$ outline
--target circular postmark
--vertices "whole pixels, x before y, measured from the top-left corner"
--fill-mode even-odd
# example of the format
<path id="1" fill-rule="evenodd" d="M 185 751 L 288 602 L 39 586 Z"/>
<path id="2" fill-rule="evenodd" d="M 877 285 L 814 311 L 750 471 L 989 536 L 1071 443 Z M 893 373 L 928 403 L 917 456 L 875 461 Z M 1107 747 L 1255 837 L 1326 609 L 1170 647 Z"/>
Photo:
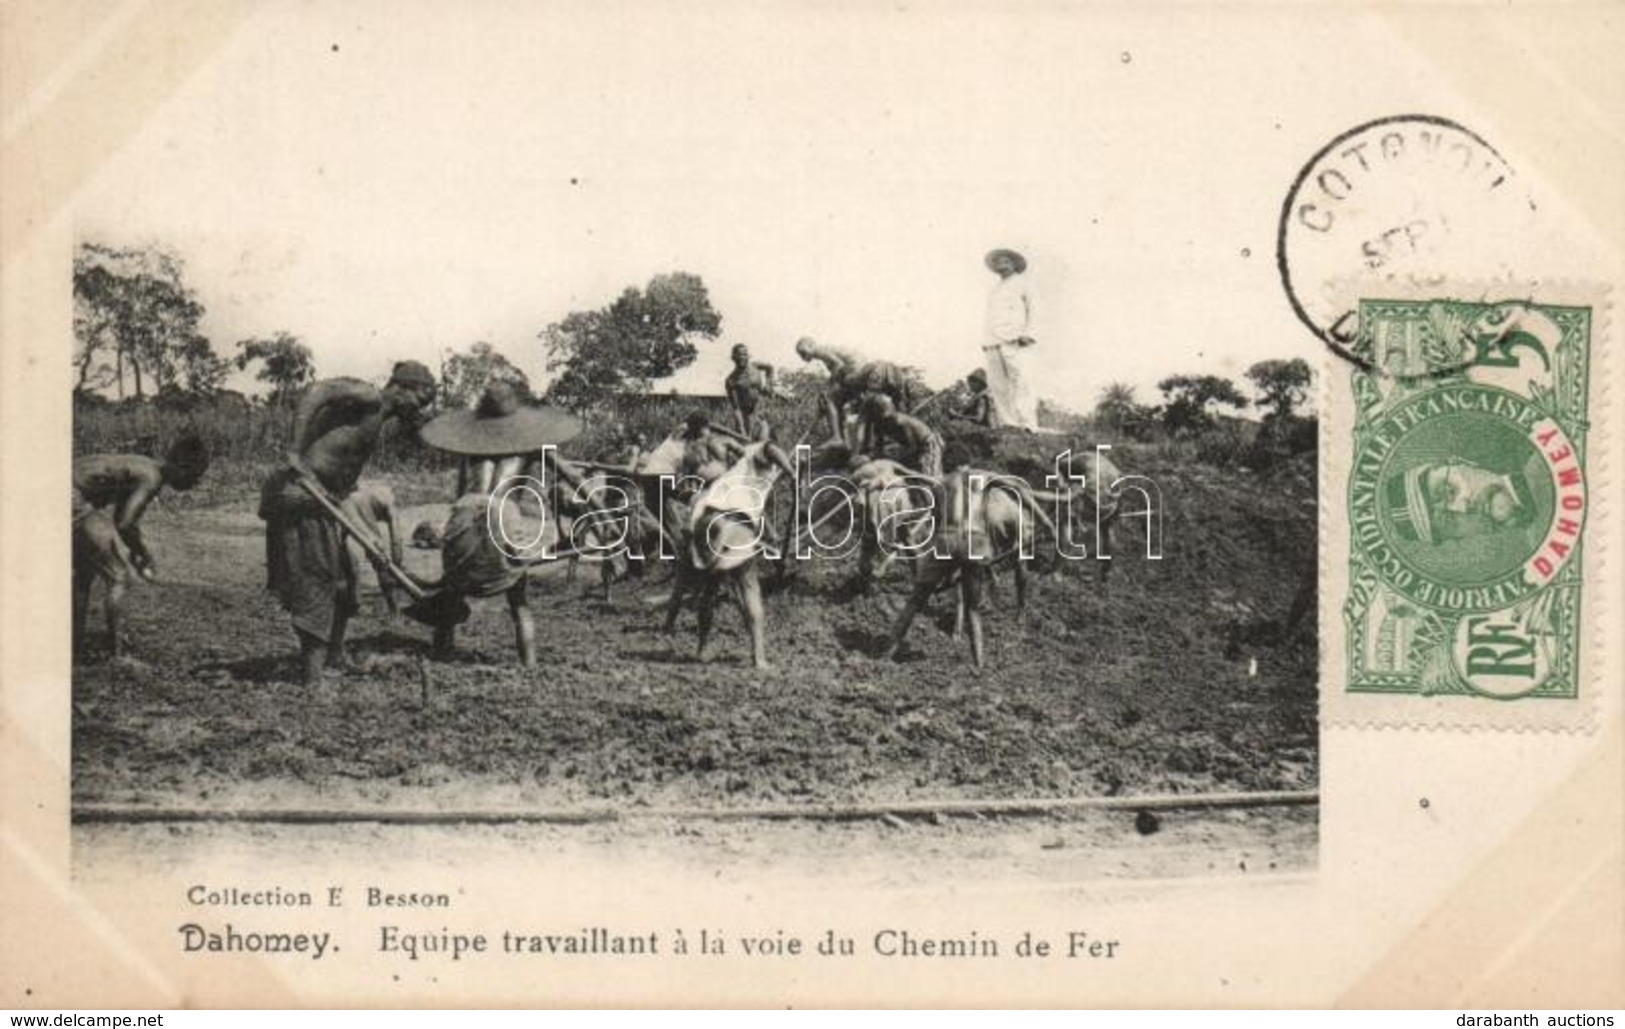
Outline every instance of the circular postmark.
<path id="1" fill-rule="evenodd" d="M 1299 171 L 1283 203 L 1278 227 L 1277 263 L 1284 291 L 1297 317 L 1336 353 L 1370 372 L 1371 363 L 1355 351 L 1356 324 L 1348 296 L 1335 296 L 1331 284 L 1357 282 L 1369 292 L 1379 295 L 1381 282 L 1401 280 L 1422 285 L 1513 277 L 1518 256 L 1517 242 L 1535 208 L 1511 166 L 1477 133 L 1447 118 L 1413 114 L 1377 119 L 1344 132 L 1319 149 Z"/>

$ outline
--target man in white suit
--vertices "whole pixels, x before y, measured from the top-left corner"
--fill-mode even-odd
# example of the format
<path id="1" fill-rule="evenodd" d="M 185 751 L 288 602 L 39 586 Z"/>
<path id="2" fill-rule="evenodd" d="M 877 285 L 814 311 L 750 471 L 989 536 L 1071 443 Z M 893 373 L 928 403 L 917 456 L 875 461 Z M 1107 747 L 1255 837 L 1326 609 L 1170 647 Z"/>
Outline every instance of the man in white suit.
<path id="1" fill-rule="evenodd" d="M 1021 254 L 1013 250 L 1000 248 L 987 253 L 985 264 L 1000 278 L 989 297 L 987 309 L 987 338 L 983 345 L 994 425 L 1036 430 L 1038 425 L 1032 349 L 1036 345 L 1038 302 L 1037 290 L 1026 275 L 1027 262 Z"/>

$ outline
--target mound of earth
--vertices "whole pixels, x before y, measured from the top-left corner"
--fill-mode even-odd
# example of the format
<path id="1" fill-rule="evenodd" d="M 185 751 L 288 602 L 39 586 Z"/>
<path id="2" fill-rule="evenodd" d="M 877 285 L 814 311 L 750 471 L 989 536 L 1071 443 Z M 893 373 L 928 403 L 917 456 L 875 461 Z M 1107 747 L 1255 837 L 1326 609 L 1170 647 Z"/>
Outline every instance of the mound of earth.
<path id="1" fill-rule="evenodd" d="M 693 661 L 693 614 L 684 615 L 675 640 L 659 633 L 667 570 L 656 566 L 641 583 L 620 583 L 608 604 L 595 595 L 596 573 L 570 582 L 562 567 L 540 569 L 533 584 L 543 667 L 527 672 L 517 666 L 503 602 L 487 601 L 460 632 L 456 661 L 430 662 L 426 629 L 387 617 L 373 592 L 351 630 L 358 665 L 312 697 L 296 681 L 295 641 L 285 617 L 264 592 L 263 537 L 250 500 L 150 513 L 145 528 L 164 581 L 135 590 L 129 615 L 133 659 L 115 664 L 94 658 L 74 671 L 73 790 L 76 801 L 223 804 L 314 802 L 567 805 L 606 803 L 726 805 L 1313 788 L 1317 775 L 1314 607 L 1291 625 L 1293 602 L 1314 573 L 1314 471 L 1265 477 L 1158 458 L 1156 448 L 1112 450 L 1118 468 L 1147 479 L 1153 514 L 1127 492 L 1106 560 L 1061 561 L 1041 553 L 1029 610 L 1017 616 L 1007 574 L 993 593 L 987 668 L 972 669 L 967 647 L 948 638 L 953 609 L 945 596 L 916 623 L 901 661 L 876 657 L 909 577 L 901 564 L 870 594 L 853 593 L 856 558 L 802 566 L 766 599 L 774 673 L 751 670 L 739 618 L 725 609 L 719 619 L 721 659 L 705 666 Z M 990 433 L 959 436 L 992 466 L 1043 482 L 1057 448 L 1088 452 L 1085 442 L 1056 437 Z M 435 551 L 408 549 L 414 572 L 439 574 Z"/>

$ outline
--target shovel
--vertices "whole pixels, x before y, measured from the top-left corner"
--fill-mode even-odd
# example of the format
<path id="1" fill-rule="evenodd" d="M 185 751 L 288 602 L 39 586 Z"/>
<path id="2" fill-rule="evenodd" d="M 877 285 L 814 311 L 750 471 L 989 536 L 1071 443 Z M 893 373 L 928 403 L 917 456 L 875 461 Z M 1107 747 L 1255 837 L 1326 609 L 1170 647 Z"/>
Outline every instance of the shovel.
<path id="1" fill-rule="evenodd" d="M 419 582 L 392 560 L 391 556 L 372 534 L 364 531 L 354 523 L 338 503 L 334 501 L 314 475 L 297 462 L 289 462 L 302 487 L 368 555 L 381 563 L 414 600 L 405 610 L 405 614 L 418 622 L 432 626 L 465 619 L 469 610 L 462 597 L 438 590 L 438 584 L 427 586 Z"/>

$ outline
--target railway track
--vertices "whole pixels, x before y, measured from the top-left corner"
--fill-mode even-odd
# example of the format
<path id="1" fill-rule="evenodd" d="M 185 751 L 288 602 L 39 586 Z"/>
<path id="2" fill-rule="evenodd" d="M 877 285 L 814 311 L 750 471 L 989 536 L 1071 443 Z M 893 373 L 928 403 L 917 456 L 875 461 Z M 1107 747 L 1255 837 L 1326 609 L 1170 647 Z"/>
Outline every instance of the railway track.
<path id="1" fill-rule="evenodd" d="M 664 820 L 687 821 L 850 821 L 870 819 L 919 819 L 945 815 L 1013 817 L 1098 811 L 1156 812 L 1186 810 L 1247 809 L 1319 805 L 1318 791 L 1269 791 L 1190 794 L 1131 795 L 1099 797 L 885 802 L 841 805 L 771 805 L 730 808 L 666 807 L 562 809 L 451 809 L 272 807 L 225 808 L 98 804 L 75 805 L 70 816 L 74 824 L 222 823 L 315 824 L 371 823 L 409 825 L 485 824 L 577 824 Z"/>

